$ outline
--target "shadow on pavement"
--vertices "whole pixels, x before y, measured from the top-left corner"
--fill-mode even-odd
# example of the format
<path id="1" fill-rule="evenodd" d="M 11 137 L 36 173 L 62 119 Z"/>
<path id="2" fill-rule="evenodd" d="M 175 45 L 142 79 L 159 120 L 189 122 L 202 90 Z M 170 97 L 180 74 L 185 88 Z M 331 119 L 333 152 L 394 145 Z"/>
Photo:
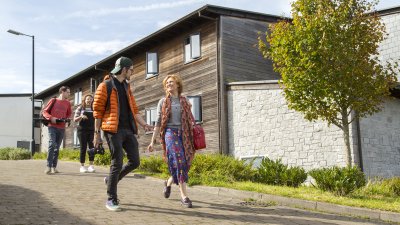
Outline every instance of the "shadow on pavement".
<path id="1" fill-rule="evenodd" d="M 42 197 L 41 193 L 17 186 L 0 184 L 0 224 L 85 224 L 89 225 L 93 223 L 85 221 L 62 210 L 53 206 L 52 203 Z M 48 188 L 54 188 L 53 186 Z"/>
<path id="2" fill-rule="evenodd" d="M 139 212 L 149 212 L 161 214 L 167 214 L 181 216 L 187 216 L 205 218 L 212 218 L 218 220 L 224 220 L 234 222 L 246 223 L 269 224 L 317 224 L 328 225 L 339 224 L 338 221 L 343 221 L 352 222 L 356 221 L 361 222 L 369 222 L 373 224 L 390 224 L 377 221 L 350 218 L 343 216 L 328 214 L 315 213 L 307 211 L 288 208 L 264 207 L 251 207 L 236 205 L 221 204 L 201 201 L 193 201 L 194 207 L 191 209 L 182 208 L 182 210 L 178 211 L 171 209 L 154 206 L 130 204 L 123 204 L 123 206 L 128 206 L 133 208 L 124 208 L 124 210 L 133 210 Z M 199 211 L 200 208 L 204 208 L 213 209 L 214 213 L 211 213 Z M 235 212 L 239 214 L 233 215 L 227 212 L 226 215 L 223 211 Z M 176 204 L 179 204 L 179 199 L 169 199 L 176 201 Z M 333 222 L 325 222 L 320 220 L 328 220 Z"/>

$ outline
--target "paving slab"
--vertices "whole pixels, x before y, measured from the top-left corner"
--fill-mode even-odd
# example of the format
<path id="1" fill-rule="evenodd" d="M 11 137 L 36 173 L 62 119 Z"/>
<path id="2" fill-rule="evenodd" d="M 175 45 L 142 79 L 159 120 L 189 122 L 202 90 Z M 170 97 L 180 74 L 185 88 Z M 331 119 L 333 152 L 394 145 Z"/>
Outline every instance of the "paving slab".
<path id="1" fill-rule="evenodd" d="M 124 178 L 118 186 L 118 190 L 122 211 L 113 213 L 105 208 L 106 194 L 106 187 L 103 181 L 108 172 L 107 168 L 97 167 L 96 173 L 79 173 L 79 163 L 73 162 L 59 161 L 59 167 L 60 173 L 52 175 L 44 175 L 45 160 L 28 160 L 6 161 L 2 160 L 0 164 L 0 224 L 98 224 L 191 224 L 216 224 L 220 225 L 231 224 L 323 224 L 327 225 L 338 224 L 390 224 L 379 220 L 372 220 L 304 210 L 281 205 L 261 207 L 243 205 L 243 196 L 232 190 L 232 196 L 220 194 L 217 188 L 196 187 L 187 189 L 194 207 L 190 209 L 184 208 L 180 205 L 179 195 L 177 186 L 173 186 L 171 196 L 168 200 L 162 196 L 163 181 L 155 178 L 146 178 L 132 174 Z M 393 214 L 388 213 L 386 218 L 392 218 Z"/>

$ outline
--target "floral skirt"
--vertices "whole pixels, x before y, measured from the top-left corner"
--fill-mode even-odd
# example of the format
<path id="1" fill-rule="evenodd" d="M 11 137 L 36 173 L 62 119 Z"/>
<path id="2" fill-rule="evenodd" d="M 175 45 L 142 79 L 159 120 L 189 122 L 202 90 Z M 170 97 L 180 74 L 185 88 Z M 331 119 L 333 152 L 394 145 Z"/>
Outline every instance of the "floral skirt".
<path id="1" fill-rule="evenodd" d="M 166 128 L 165 133 L 165 141 L 167 154 L 168 164 L 168 168 L 170 173 L 173 178 L 174 183 L 178 185 L 179 183 L 188 182 L 188 177 L 189 165 L 188 165 L 185 157 L 185 153 L 182 140 L 182 133 L 180 129 L 174 128 Z"/>

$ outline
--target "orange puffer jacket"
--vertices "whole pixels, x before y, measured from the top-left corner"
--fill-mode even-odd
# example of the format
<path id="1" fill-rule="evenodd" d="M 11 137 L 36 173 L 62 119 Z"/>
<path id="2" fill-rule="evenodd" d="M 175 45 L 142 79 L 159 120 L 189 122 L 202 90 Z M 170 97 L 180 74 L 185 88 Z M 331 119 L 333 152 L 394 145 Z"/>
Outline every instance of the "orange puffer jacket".
<path id="1" fill-rule="evenodd" d="M 113 133 L 117 133 L 119 120 L 118 94 L 113 80 L 111 80 L 112 85 L 112 89 L 110 97 L 110 109 L 106 111 L 107 97 L 107 86 L 105 82 L 100 83 L 97 89 L 94 97 L 93 108 L 93 114 L 96 119 L 102 119 L 102 123 L 101 127 L 103 131 L 107 131 Z M 135 99 L 130 89 L 130 85 L 127 85 L 127 94 L 130 108 L 135 121 L 136 128 L 138 128 L 137 123 L 135 119 L 135 115 L 140 113 L 139 112 Z M 108 74 L 104 79 L 105 80 L 111 79 Z"/>

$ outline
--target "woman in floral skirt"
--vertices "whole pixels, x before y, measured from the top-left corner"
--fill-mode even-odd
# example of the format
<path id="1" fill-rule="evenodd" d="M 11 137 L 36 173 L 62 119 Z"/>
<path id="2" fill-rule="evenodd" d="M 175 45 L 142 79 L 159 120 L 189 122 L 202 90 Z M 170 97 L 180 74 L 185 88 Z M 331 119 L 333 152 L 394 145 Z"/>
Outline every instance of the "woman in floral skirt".
<path id="1" fill-rule="evenodd" d="M 193 138 L 192 134 L 193 126 L 191 111 L 191 105 L 187 98 L 181 95 L 183 87 L 181 78 L 176 75 L 168 75 L 163 81 L 163 85 L 166 95 L 159 101 L 157 109 L 158 117 L 154 130 L 151 142 L 148 147 L 148 151 L 153 151 L 156 138 L 160 133 L 161 137 L 161 142 L 164 152 L 164 160 L 168 163 L 168 167 L 171 177 L 164 182 L 164 197 L 169 198 L 171 191 L 171 187 L 172 183 L 178 184 L 181 196 L 181 204 L 186 207 L 191 208 L 193 204 L 187 195 L 186 183 L 188 182 L 188 174 L 191 163 L 194 157 L 195 151 L 193 147 Z"/>

